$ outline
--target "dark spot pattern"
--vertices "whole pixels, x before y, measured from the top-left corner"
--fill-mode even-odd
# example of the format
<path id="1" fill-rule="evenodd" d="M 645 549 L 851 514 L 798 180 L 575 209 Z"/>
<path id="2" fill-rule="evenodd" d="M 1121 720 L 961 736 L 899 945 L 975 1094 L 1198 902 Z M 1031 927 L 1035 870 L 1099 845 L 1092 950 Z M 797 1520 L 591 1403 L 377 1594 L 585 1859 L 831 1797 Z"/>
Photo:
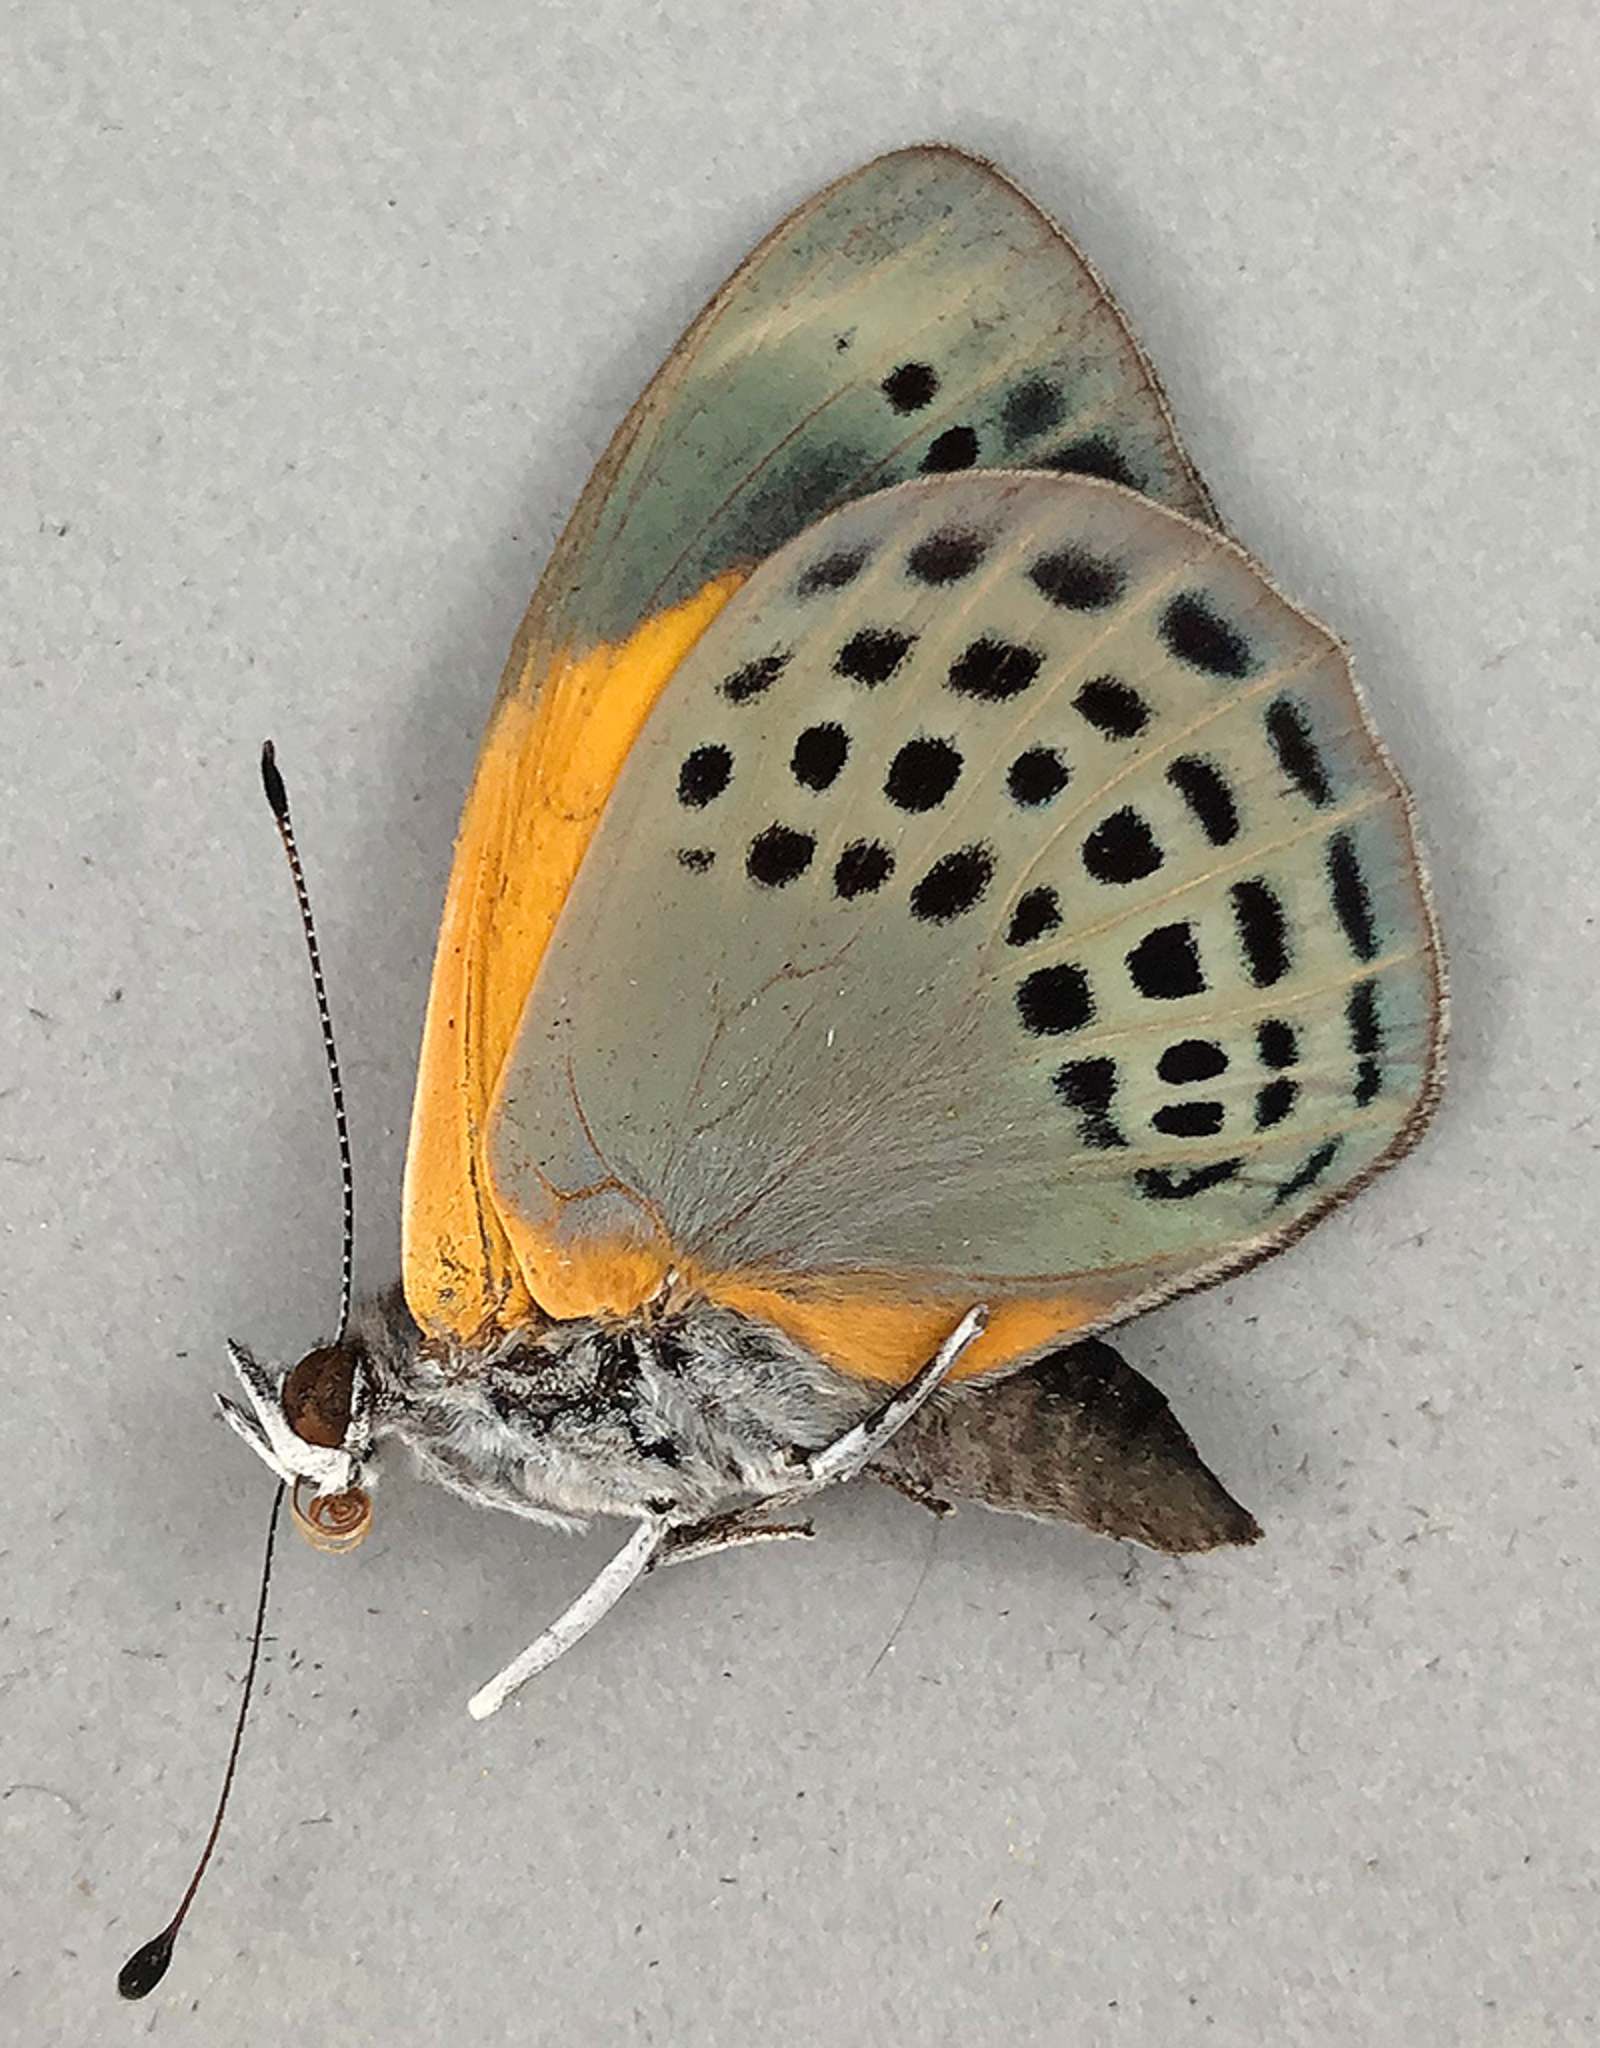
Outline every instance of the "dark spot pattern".
<path id="1" fill-rule="evenodd" d="M 1256 1127 L 1263 1130 L 1271 1128 L 1282 1122 L 1291 1112 L 1298 1094 L 1298 1083 L 1281 1076 L 1259 1088 L 1255 1099 L 1254 1118 Z"/>
<path id="2" fill-rule="evenodd" d="M 1380 947 L 1370 899 L 1353 840 L 1348 833 L 1340 832 L 1330 838 L 1327 856 L 1327 871 L 1333 907 L 1353 951 L 1363 961 L 1372 959 Z"/>
<path id="3" fill-rule="evenodd" d="M 678 801 L 686 807 L 703 808 L 722 794 L 731 779 L 733 760 L 730 750 L 722 744 L 708 744 L 695 748 L 685 759 L 680 768 L 677 789 Z"/>
<path id="4" fill-rule="evenodd" d="M 915 636 L 891 629 L 866 628 L 853 635 L 840 650 L 834 661 L 835 673 L 868 687 L 880 686 L 893 675 L 915 642 Z"/>
<path id="5" fill-rule="evenodd" d="M 1014 948 L 1031 944 L 1060 926 L 1061 916 L 1058 895 L 1052 887 L 1044 886 L 1028 890 L 1016 903 L 1005 941 Z"/>
<path id="6" fill-rule="evenodd" d="M 1257 1051 L 1263 1064 L 1279 1070 L 1295 1065 L 1299 1057 L 1298 1038 L 1294 1028 L 1283 1019 L 1269 1017 L 1258 1024 L 1256 1033 Z"/>
<path id="7" fill-rule="evenodd" d="M 678 849 L 676 857 L 679 865 L 690 872 L 707 872 L 714 866 L 716 856 L 714 850 L 706 847 L 686 847 Z"/>
<path id="8" fill-rule="evenodd" d="M 1094 556 L 1082 548 L 1071 544 L 1037 558 L 1029 567 L 1028 578 L 1046 599 L 1059 608 L 1089 613 L 1107 608 L 1121 595 L 1125 580 L 1118 566 Z"/>
<path id="9" fill-rule="evenodd" d="M 1110 1113 L 1118 1079 L 1116 1062 L 1108 1057 L 1096 1057 L 1069 1063 L 1061 1067 L 1053 1077 L 1053 1086 L 1062 1102 L 1077 1113 L 1081 1138 L 1086 1145 L 1095 1149 L 1125 1148 L 1128 1141 Z"/>
<path id="10" fill-rule="evenodd" d="M 976 463 L 978 454 L 978 438 L 974 429 L 964 425 L 950 428 L 937 436 L 925 454 L 921 466 L 924 472 L 934 474 L 957 472 L 970 468 Z"/>
<path id="11" fill-rule="evenodd" d="M 1065 409 L 1064 397 L 1059 384 L 1042 377 L 1033 377 L 1014 387 L 1007 395 L 1002 406 L 1002 423 L 1007 444 L 1013 446 L 1047 433 L 1059 423 Z"/>
<path id="12" fill-rule="evenodd" d="M 1182 1138 L 1207 1137 L 1217 1135 L 1222 1129 L 1225 1115 L 1224 1104 L 1216 1101 L 1204 1100 L 1166 1104 L 1156 1110 L 1151 1119 L 1153 1127 L 1163 1135 Z"/>
<path id="13" fill-rule="evenodd" d="M 988 635 L 972 641 L 949 669 L 948 686 L 957 694 L 994 703 L 1014 697 L 1030 686 L 1037 674 L 1043 658 L 1035 650 Z"/>
<path id="14" fill-rule="evenodd" d="M 1109 434 L 1097 433 L 1073 441 L 1063 448 L 1041 458 L 1039 466 L 1063 473 L 1085 475 L 1136 488 L 1139 480 Z"/>
<path id="15" fill-rule="evenodd" d="M 1167 780 L 1182 798 L 1212 845 L 1227 845 L 1239 832 L 1238 811 L 1229 785 L 1215 763 L 1198 756 L 1186 755 L 1174 759 L 1167 769 Z"/>
<path id="16" fill-rule="evenodd" d="M 738 495 L 724 521 L 713 520 L 685 554 L 664 593 L 667 599 L 695 591 L 725 568 L 732 551 L 751 561 L 763 560 L 845 499 L 859 493 L 861 475 L 877 462 L 880 450 L 843 440 L 798 444 L 751 480 L 748 491 Z"/>
<path id="17" fill-rule="evenodd" d="M 963 761 L 959 750 L 946 738 L 919 737 L 905 743 L 895 755 L 884 784 L 884 793 L 898 809 L 915 814 L 933 810 L 950 795 L 962 771 Z"/>
<path id="18" fill-rule="evenodd" d="M 796 585 L 796 595 L 803 599 L 825 591 L 835 591 L 847 587 L 858 575 L 868 559 L 868 552 L 864 547 L 836 552 L 810 565 L 800 576 Z"/>
<path id="19" fill-rule="evenodd" d="M 1092 679 L 1083 685 L 1074 700 L 1074 706 L 1083 718 L 1108 738 L 1125 739 L 1139 735 L 1149 723 L 1150 713 L 1148 706 L 1135 690 L 1117 678 L 1108 675 Z"/>
<path id="20" fill-rule="evenodd" d="M 1377 987 L 1373 981 L 1365 981 L 1353 987 L 1347 1003 L 1346 1017 L 1352 1048 L 1358 1057 L 1357 1077 L 1353 1095 L 1357 1107 L 1364 1107 L 1374 1099 L 1381 1087 L 1381 1067 L 1375 1055 L 1380 1051 L 1382 1040 L 1377 1004 Z"/>
<path id="21" fill-rule="evenodd" d="M 1274 985 L 1288 971 L 1290 960 L 1288 928 L 1281 901 L 1270 885 L 1260 878 L 1251 878 L 1232 885 L 1229 895 L 1249 977 L 1258 988 Z"/>
<path id="22" fill-rule="evenodd" d="M 920 921 L 944 924 L 971 910 L 984 895 L 994 872 L 994 857 L 990 847 L 974 844 L 956 850 L 939 858 L 913 887 L 910 900 L 912 912 Z"/>
<path id="23" fill-rule="evenodd" d="M 930 586 L 943 586 L 962 580 L 975 569 L 987 551 L 988 543 L 982 534 L 952 530 L 936 534 L 912 547 L 906 559 L 907 572 L 914 580 Z"/>
<path id="24" fill-rule="evenodd" d="M 818 792 L 830 787 L 842 770 L 849 753 L 850 742 L 844 727 L 836 722 L 827 722 L 807 728 L 797 738 L 791 757 L 791 770 L 796 780 L 805 787 Z"/>
<path id="25" fill-rule="evenodd" d="M 758 658 L 744 665 L 725 679 L 720 686 L 722 694 L 732 703 L 743 703 L 765 692 L 782 672 L 791 658 L 787 651 Z"/>
<path id="26" fill-rule="evenodd" d="M 1064 964 L 1037 969 L 1023 980 L 1016 992 L 1017 1005 L 1024 1028 L 1036 1036 L 1057 1035 L 1082 1028 L 1094 1016 L 1094 1004 L 1087 975 L 1081 968 Z"/>
<path id="27" fill-rule="evenodd" d="M 1157 1063 L 1157 1072 L 1161 1080 L 1171 1085 L 1181 1085 L 1213 1079 L 1228 1068 L 1228 1054 L 1221 1045 L 1212 1041 L 1192 1038 L 1174 1042 L 1165 1048 Z"/>
<path id="28" fill-rule="evenodd" d="M 766 887 L 783 887 L 795 880 L 807 870 L 814 855 L 816 842 L 812 835 L 775 823 L 767 828 L 752 841 L 746 856 L 747 872 L 752 880 Z"/>
<path id="29" fill-rule="evenodd" d="M 1132 807 L 1123 807 L 1109 815 L 1086 836 L 1082 846 L 1082 862 L 1091 877 L 1105 885 L 1127 885 L 1147 877 L 1161 867 L 1164 857 L 1145 818 Z"/>
<path id="30" fill-rule="evenodd" d="M 1275 698 L 1264 715 L 1265 730 L 1280 766 L 1289 779 L 1315 806 L 1322 807 L 1331 802 L 1334 794 L 1324 761 L 1314 741 L 1310 722 L 1303 708 L 1291 697 L 1286 695 Z"/>
<path id="31" fill-rule="evenodd" d="M 1027 749 L 1012 762 L 1006 783 L 1013 801 L 1023 808 L 1038 808 L 1050 802 L 1068 786 L 1070 771 L 1063 757 L 1054 749 L 1044 746 L 1035 746 Z"/>
<path id="32" fill-rule="evenodd" d="M 939 380 L 933 369 L 927 364 L 913 362 L 900 365 L 882 380 L 881 389 L 896 413 L 906 414 L 921 410 L 931 402 L 939 389 Z"/>
<path id="33" fill-rule="evenodd" d="M 1341 1147 L 1342 1138 L 1336 1137 L 1318 1147 L 1291 1178 L 1280 1186 L 1274 1198 L 1274 1207 L 1281 1206 L 1316 1183 L 1325 1174 Z"/>
<path id="34" fill-rule="evenodd" d="M 1170 652 L 1190 665 L 1213 675 L 1240 678 L 1250 669 L 1250 654 L 1247 642 L 1199 593 L 1185 593 L 1171 600 L 1162 617 L 1161 635 Z"/>
<path id="35" fill-rule="evenodd" d="M 1140 993 L 1153 1000 L 1175 1000 L 1204 991 L 1205 985 L 1194 929 L 1187 921 L 1156 927 L 1126 956 L 1131 979 Z"/>
<path id="36" fill-rule="evenodd" d="M 1134 1177 L 1135 1186 L 1140 1194 L 1151 1200 L 1168 1201 L 1192 1199 L 1236 1177 L 1243 1162 L 1236 1158 L 1211 1163 L 1184 1173 L 1175 1173 L 1166 1169 L 1152 1168 L 1139 1170 Z"/>
<path id="37" fill-rule="evenodd" d="M 891 851 L 879 841 L 858 840 L 843 848 L 835 867 L 833 883 L 836 894 L 845 901 L 877 891 L 892 875 L 895 863 Z"/>

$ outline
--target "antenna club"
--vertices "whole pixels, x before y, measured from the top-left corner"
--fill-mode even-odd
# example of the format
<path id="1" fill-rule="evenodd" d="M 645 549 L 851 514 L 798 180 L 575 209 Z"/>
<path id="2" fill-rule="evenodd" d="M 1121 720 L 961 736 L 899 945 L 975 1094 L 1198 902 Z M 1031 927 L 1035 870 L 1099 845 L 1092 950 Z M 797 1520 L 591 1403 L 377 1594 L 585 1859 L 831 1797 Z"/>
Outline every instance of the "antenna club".
<path id="1" fill-rule="evenodd" d="M 260 760 L 261 777 L 266 798 L 276 818 L 281 822 L 288 819 L 288 798 L 285 784 L 277 766 L 274 743 L 269 739 L 263 743 Z"/>

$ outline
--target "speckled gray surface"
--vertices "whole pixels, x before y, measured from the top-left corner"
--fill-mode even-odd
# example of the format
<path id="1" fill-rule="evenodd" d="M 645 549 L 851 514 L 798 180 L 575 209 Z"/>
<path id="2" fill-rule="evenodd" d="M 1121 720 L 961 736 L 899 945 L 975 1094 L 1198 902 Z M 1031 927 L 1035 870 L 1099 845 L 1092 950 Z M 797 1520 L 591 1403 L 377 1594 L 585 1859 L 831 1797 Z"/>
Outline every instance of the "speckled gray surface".
<path id="1" fill-rule="evenodd" d="M 1519 23 L 1495 0 L 1111 5 L 508 5 L 198 8 L 8 8 L 0 144 L 6 244 L 0 745 L 8 993 L 0 1083 L 7 1495 L 0 1712 L 7 1937 L 0 2024 L 15 2042 L 763 2043 L 1474 2044 L 1589 2043 L 1598 2021 L 1596 1755 L 1597 891 L 1595 17 L 1573 0 Z M 361 1274 L 391 1276 L 409 1081 L 454 820 L 496 674 L 541 559 L 613 424 L 706 292 L 791 202 L 875 150 L 933 134 L 994 154 L 1071 227 L 1121 295 L 1227 519 L 1292 593 L 1348 635 L 1384 731 L 1416 786 L 1456 974 L 1454 1086 L 1422 1152 L 1282 1261 L 1141 1324 L 1126 1340 L 1269 1531 L 1255 1553 L 1179 1564 L 973 1513 L 941 1526 L 876 1490 L 829 1501 L 814 1548 L 742 1554 L 657 1581 L 496 1723 L 469 1724 L 463 1700 L 578 1585 L 604 1550 L 473 1513 L 401 1478 L 358 1559 L 284 1546 L 267 1678 L 224 1851 L 168 1983 L 142 2008 L 114 2002 L 116 1964 L 169 1911 L 210 1808 L 243 1656 L 267 1483 L 210 1416 L 226 1332 L 292 1354 L 332 1312 L 337 1204 L 313 1018 L 254 753 L 270 731 L 291 774 L 345 1046 L 362 1188 Z"/>

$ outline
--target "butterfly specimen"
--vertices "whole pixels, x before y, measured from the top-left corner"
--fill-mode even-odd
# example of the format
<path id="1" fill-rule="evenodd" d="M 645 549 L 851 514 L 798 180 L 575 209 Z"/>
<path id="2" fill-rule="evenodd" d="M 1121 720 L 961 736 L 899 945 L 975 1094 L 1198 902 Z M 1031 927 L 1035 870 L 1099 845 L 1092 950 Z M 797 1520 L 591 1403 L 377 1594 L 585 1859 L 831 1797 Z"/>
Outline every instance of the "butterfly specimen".
<path id="1" fill-rule="evenodd" d="M 546 1522 L 627 1517 L 634 1534 L 584 1597 L 472 1703 L 487 1713 L 651 1565 L 782 1532 L 769 1514 L 861 1469 L 923 1496 L 1073 1520 L 1173 1552 L 1254 1539 L 1257 1527 L 1208 1471 L 1163 1401 L 1095 1333 L 1280 1249 L 1414 1142 L 1434 1101 L 1442 1035 L 1441 964 L 1404 790 L 1368 723 L 1342 648 L 1222 532 L 1135 340 L 1083 257 L 1002 174 L 953 148 L 915 147 L 867 164 L 799 209 L 758 248 L 691 327 L 613 440 L 554 554 L 511 655 L 465 808 L 428 1005 L 405 1184 L 402 1285 L 288 1372 L 233 1353 L 249 1399 L 228 1420 L 306 1503 L 301 1526 L 335 1544 L 360 1538 L 386 1442 L 466 1499 Z"/>

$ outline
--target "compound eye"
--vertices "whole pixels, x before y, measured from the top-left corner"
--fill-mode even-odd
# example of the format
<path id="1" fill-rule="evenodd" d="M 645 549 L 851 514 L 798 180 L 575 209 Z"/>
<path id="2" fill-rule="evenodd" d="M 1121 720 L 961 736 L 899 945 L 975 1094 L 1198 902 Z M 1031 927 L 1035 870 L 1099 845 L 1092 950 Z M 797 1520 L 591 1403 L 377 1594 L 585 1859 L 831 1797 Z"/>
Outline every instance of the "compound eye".
<path id="1" fill-rule="evenodd" d="M 307 1443 L 323 1448 L 342 1449 L 350 1423 L 358 1355 L 353 1345 L 343 1344 L 318 1348 L 302 1358 L 285 1379 L 281 1399 L 284 1416 L 293 1432 Z"/>
<path id="2" fill-rule="evenodd" d="M 296 1528 L 315 1549 L 332 1554 L 340 1554 L 355 1549 L 370 1532 L 373 1516 L 371 1496 L 362 1488 L 353 1488 L 339 1494 L 311 1498 L 308 1504 L 302 1505 L 301 1488 L 311 1483 L 302 1479 L 295 1482 L 291 1495 L 291 1512 Z"/>

